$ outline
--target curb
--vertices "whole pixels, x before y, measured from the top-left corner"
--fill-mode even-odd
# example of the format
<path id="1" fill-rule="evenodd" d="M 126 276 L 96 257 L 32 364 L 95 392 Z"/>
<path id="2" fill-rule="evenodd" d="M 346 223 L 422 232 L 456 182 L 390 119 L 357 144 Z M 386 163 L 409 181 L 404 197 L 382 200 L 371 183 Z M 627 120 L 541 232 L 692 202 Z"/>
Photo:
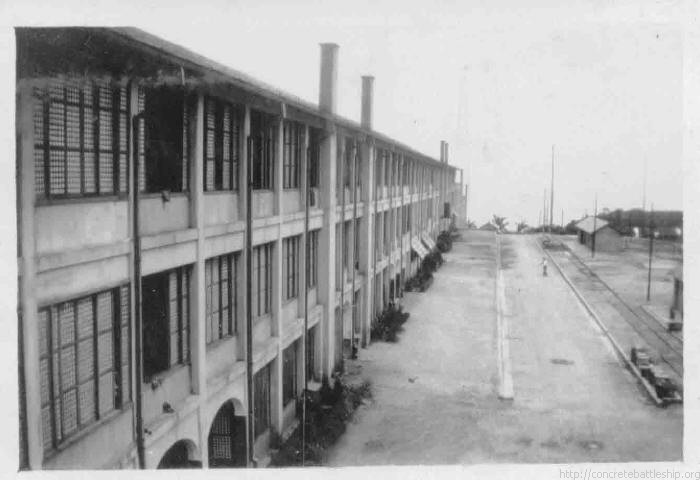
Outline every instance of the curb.
<path id="1" fill-rule="evenodd" d="M 550 253 L 546 250 L 535 240 L 541 251 L 546 254 L 555 266 L 562 277 L 572 290 L 581 304 L 582 304 L 587 312 L 594 320 L 606 336 L 613 346 L 618 355 L 624 362 L 626 366 L 635 376 L 642 385 L 650 399 L 654 402 L 657 407 L 665 406 L 665 403 L 659 399 L 655 392 L 641 374 L 639 370 L 626 355 L 624 351 L 591 307 L 571 281 Z"/>

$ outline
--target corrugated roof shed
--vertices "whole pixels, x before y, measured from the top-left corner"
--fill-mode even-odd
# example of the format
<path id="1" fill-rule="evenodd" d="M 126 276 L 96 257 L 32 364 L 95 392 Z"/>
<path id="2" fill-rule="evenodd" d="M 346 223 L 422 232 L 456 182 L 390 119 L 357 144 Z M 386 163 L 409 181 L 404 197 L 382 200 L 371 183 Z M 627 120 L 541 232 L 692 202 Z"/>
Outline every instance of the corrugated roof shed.
<path id="1" fill-rule="evenodd" d="M 599 218 L 594 218 L 593 216 L 589 216 L 578 222 L 575 226 L 576 228 L 585 232 L 592 235 L 593 231 L 598 231 L 608 225 L 608 222 L 604 220 Z M 595 230 L 594 229 L 594 223 L 595 225 Z"/>

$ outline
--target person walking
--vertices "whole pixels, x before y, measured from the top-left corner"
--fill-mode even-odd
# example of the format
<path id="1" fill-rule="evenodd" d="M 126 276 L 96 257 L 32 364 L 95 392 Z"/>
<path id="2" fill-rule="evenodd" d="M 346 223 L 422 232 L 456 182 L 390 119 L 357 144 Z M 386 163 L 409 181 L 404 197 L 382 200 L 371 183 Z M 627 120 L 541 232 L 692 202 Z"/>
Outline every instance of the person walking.
<path id="1" fill-rule="evenodd" d="M 542 268 L 543 276 L 547 277 L 547 261 L 546 257 L 543 257 L 542 260 Z"/>

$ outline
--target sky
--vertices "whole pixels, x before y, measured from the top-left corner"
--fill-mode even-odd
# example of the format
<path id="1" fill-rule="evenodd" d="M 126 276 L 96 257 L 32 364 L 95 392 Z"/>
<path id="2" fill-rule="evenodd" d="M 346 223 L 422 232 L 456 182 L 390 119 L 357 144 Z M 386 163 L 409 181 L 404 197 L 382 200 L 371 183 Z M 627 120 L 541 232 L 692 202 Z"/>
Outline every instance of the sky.
<path id="1" fill-rule="evenodd" d="M 377 2 L 358 0 L 351 2 L 293 1 L 210 1 L 183 5 L 145 0 L 136 16 L 105 1 L 85 2 L 71 20 L 85 18 L 87 24 L 134 25 L 317 104 L 318 98 L 320 42 L 339 43 L 338 114 L 359 121 L 361 75 L 375 75 L 374 128 L 436 158 L 441 139 L 450 143 L 450 163 L 464 169 L 464 181 L 469 184 L 468 216 L 481 224 L 495 214 L 507 217 L 511 225 L 523 220 L 536 225 L 550 181 L 552 150 L 554 145 L 554 220 L 560 223 L 563 209 L 565 222 L 593 212 L 596 194 L 599 208 L 642 208 L 646 165 L 646 206 L 658 209 L 681 209 L 683 196 L 683 38 L 677 1 L 487 1 Z M 41 18 L 52 18 L 49 3 L 36 9 Z M 25 7 L 24 18 L 32 18 L 32 6 Z M 58 22 L 64 13 L 56 8 Z"/>

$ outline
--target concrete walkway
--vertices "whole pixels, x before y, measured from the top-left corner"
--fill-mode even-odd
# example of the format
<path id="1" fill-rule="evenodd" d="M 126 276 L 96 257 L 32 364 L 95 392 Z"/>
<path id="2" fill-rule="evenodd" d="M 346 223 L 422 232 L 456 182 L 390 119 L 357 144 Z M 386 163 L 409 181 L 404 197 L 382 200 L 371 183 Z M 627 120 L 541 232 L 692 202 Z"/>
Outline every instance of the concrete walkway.
<path id="1" fill-rule="evenodd" d="M 328 466 L 407 464 L 463 464 L 505 462 L 542 462 L 668 460 L 681 459 L 682 410 L 674 408 L 663 410 L 650 405 L 628 372 L 621 367 L 601 335 L 561 278 L 554 274 L 544 279 L 539 272 L 540 252 L 522 236 L 502 236 L 502 274 L 505 285 L 505 317 L 510 330 L 508 341 L 512 370 L 514 400 L 499 401 L 499 375 L 495 293 L 496 241 L 492 232 L 464 232 L 464 242 L 456 242 L 428 293 L 407 293 L 403 307 L 412 313 L 397 344 L 376 343 L 360 353 L 360 359 L 348 367 L 356 376 L 369 379 L 373 383 L 374 402 L 360 408 L 348 430 L 328 456 Z"/>

